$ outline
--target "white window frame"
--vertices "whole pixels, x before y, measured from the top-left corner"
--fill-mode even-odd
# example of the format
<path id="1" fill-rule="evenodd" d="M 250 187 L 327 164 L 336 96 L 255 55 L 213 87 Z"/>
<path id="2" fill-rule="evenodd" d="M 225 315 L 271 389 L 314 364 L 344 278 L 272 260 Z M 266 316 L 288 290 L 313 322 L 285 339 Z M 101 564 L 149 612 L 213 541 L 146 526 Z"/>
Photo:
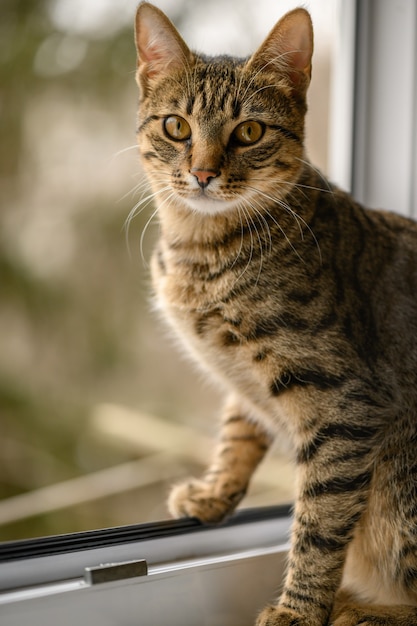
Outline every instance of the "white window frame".
<path id="1" fill-rule="evenodd" d="M 333 180 L 352 193 L 358 201 L 372 208 L 384 208 L 412 217 L 416 216 L 417 182 L 417 0 L 341 0 L 339 4 L 338 35 L 339 49 L 336 53 L 333 88 L 333 111 L 330 136 L 330 174 Z"/>
<path id="2" fill-rule="evenodd" d="M 238 512 L 230 522 L 218 527 L 204 527 L 195 520 L 176 521 L 97 531 L 3 544 L 0 554 L 0 620 L 1 626 L 41 626 L 58 623 L 62 626 L 72 626 L 76 623 L 92 626 L 114 626 L 123 625 L 150 626 L 219 625 L 248 626 L 254 623 L 258 609 L 276 596 L 286 563 L 290 522 L 289 506 Z"/>

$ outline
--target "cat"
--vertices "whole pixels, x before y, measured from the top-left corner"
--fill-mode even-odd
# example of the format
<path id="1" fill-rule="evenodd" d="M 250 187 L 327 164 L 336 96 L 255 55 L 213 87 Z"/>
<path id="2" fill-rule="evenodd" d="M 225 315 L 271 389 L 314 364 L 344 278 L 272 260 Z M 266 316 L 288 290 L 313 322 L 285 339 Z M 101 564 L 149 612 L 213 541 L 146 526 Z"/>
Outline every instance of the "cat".
<path id="1" fill-rule="evenodd" d="M 323 177 L 307 160 L 304 147 L 304 122 L 313 48 L 313 29 L 309 13 L 301 7 L 289 12 L 278 22 L 256 52 L 246 60 L 227 56 L 210 57 L 191 52 L 167 16 L 148 2 L 139 5 L 136 18 L 137 78 L 139 89 L 138 140 L 142 163 L 155 196 L 161 234 L 153 255 L 151 268 L 157 305 L 196 362 L 226 391 L 220 438 L 211 466 L 201 479 L 193 479 L 174 487 L 168 503 L 174 517 L 194 516 L 206 523 L 217 523 L 229 515 L 244 496 L 251 476 L 278 432 L 291 442 L 296 468 L 297 486 L 288 569 L 279 601 L 258 614 L 257 626 L 286 626 L 417 625 L 417 224 L 390 212 L 367 210 Z"/>

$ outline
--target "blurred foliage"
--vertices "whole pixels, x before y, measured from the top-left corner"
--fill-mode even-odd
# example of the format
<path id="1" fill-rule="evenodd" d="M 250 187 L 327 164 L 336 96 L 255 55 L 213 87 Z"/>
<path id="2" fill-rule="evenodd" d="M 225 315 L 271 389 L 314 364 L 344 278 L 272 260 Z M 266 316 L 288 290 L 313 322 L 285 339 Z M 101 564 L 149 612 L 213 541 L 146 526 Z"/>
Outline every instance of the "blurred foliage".
<path id="1" fill-rule="evenodd" d="M 18 168 L 22 141 L 22 111 L 38 93 L 47 87 L 48 78 L 42 79 L 34 70 L 34 57 L 42 43 L 53 33 L 62 39 L 68 34 L 56 32 L 47 11 L 51 0 L 2 0 L 0 27 L 0 69 L 1 99 L 1 138 L 0 169 L 2 176 L 14 176 Z M 135 54 L 132 37 L 132 28 L 126 28 L 111 38 L 105 38 L 88 41 L 88 51 L 81 65 L 76 68 L 77 71 L 53 75 L 54 86 L 70 91 L 76 91 L 84 97 L 90 92 L 96 97 L 115 98 L 119 88 L 125 91 L 128 68 L 132 71 L 135 66 Z"/>
<path id="2" fill-rule="evenodd" d="M 134 135 L 136 95 L 134 81 L 135 57 L 132 27 L 122 28 L 110 36 L 72 35 L 58 30 L 51 20 L 51 0 L 2 0 L 0 18 L 0 337 L 2 348 L 0 356 L 0 500 L 132 458 L 132 453 L 109 449 L 109 444 L 90 439 L 88 453 L 80 454 L 91 408 L 99 401 L 125 401 L 139 404 L 147 381 L 138 379 L 148 365 L 140 351 L 140 335 L 147 332 L 147 322 L 141 322 L 146 304 L 147 279 L 137 252 L 130 260 L 124 238 L 123 223 L 137 198 L 120 199 L 129 189 L 136 162 L 116 162 L 117 174 L 112 174 L 112 161 L 116 152 L 136 143 Z M 92 506 L 34 518 L 0 527 L 1 540 L 76 530 L 140 519 L 139 513 L 126 520 L 110 507 L 107 515 Z M 105 156 L 107 169 L 92 180 L 83 175 L 81 161 L 90 149 L 91 171 L 103 140 L 109 151 Z M 62 42 L 76 52 L 81 45 L 78 64 L 60 69 L 56 58 Z M 57 147 L 57 161 L 51 153 L 53 134 L 60 125 L 72 129 Z M 67 145 L 80 121 L 86 145 Z M 137 240 L 146 218 L 137 217 L 130 238 Z M 60 237 L 65 245 L 65 229 L 71 234 L 69 251 L 62 256 Z M 43 59 L 44 71 L 36 66 L 42 46 L 51 56 Z M 82 172 L 73 184 L 70 170 L 76 167 Z M 96 129 L 91 123 L 97 108 L 100 113 Z M 75 152 L 65 160 L 69 147 Z M 44 247 L 34 254 L 41 240 Z M 97 159 L 98 171 L 104 164 Z"/>

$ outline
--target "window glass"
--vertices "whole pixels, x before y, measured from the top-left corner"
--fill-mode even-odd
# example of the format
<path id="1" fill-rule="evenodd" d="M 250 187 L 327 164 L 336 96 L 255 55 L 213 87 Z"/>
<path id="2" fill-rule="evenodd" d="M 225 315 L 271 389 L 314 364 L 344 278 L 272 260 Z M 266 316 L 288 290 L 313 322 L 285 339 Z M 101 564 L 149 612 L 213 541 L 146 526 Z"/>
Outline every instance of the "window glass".
<path id="1" fill-rule="evenodd" d="M 158 228 L 150 207 L 133 219 L 126 235 L 123 224 L 144 190 L 135 144 L 136 86 L 134 81 L 135 61 L 132 27 L 137 1 L 40 0 L 34 4 L 3 0 L 0 19 L 1 114 L 0 171 L 0 453 L 0 540 L 6 540 L 148 521 L 166 518 L 165 497 L 172 482 L 190 474 L 200 474 L 213 446 L 221 397 L 182 356 L 152 311 L 150 300 L 148 260 Z M 205 52 L 247 55 L 257 47 L 279 17 L 300 2 L 265 0 L 197 0 L 162 0 L 157 4 L 169 15 L 189 44 Z M 334 21 L 334 0 L 311 0 L 305 4 L 311 11 L 315 25 L 316 41 L 307 130 L 308 152 L 314 164 L 326 172 L 332 42 Z M 286 451 L 279 444 L 259 470 L 243 507 L 289 501 L 293 493 L 292 469 Z"/>

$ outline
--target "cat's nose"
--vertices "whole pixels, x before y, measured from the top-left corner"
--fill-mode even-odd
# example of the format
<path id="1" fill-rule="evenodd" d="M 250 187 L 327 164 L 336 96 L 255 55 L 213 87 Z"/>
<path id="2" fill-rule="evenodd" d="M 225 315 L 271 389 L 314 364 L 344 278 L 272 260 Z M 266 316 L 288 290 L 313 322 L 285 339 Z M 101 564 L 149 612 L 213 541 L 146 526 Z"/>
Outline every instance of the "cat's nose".
<path id="1" fill-rule="evenodd" d="M 215 178 L 219 176 L 219 172 L 212 170 L 208 170 L 193 168 L 189 171 L 196 177 L 199 186 L 203 189 L 209 185 L 211 179 Z"/>

